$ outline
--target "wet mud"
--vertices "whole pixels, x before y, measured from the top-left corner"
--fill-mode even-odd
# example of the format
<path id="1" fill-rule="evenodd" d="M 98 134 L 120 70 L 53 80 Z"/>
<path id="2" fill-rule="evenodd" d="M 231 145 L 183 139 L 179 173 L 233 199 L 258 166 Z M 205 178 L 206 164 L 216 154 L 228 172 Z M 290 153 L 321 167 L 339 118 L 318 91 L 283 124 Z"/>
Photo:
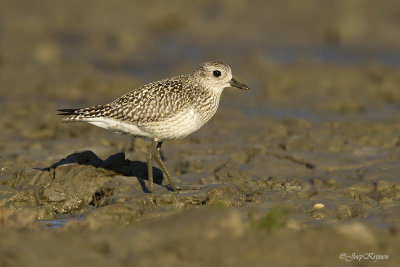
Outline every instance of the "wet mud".
<path id="1" fill-rule="evenodd" d="M 337 266 L 342 264 L 400 266 L 400 194 L 400 34 L 400 18 L 395 15 L 400 6 L 395 0 L 382 5 L 374 1 L 319 1 L 297 2 L 257 1 L 251 4 L 244 1 L 193 1 L 190 6 L 178 1 L 165 4 L 155 1 L 137 2 L 119 1 L 57 2 L 3 1 L 0 15 L 0 266 L 244 266 Z M 146 141 L 110 132 L 82 123 L 62 123 L 55 110 L 62 108 L 75 108 L 108 102 L 145 83 L 173 75 L 190 72 L 200 61 L 219 58 L 231 65 L 235 78 L 249 85 L 251 90 L 244 92 L 230 87 L 224 90 L 218 112 L 212 120 L 197 132 L 182 140 L 167 142 L 163 145 L 162 158 L 180 185 L 197 186 L 199 190 L 172 191 L 159 168 L 154 164 L 154 195 L 147 192 Z"/>

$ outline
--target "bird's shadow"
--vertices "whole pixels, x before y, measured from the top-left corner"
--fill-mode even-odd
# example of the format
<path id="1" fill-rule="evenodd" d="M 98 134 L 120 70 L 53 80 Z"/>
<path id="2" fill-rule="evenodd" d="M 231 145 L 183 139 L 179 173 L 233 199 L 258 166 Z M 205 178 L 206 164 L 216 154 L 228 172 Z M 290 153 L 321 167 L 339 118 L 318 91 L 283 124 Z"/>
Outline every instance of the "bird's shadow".
<path id="1" fill-rule="evenodd" d="M 41 168 L 40 170 L 47 171 L 51 170 L 63 165 L 76 163 L 80 165 L 89 165 L 97 168 L 101 168 L 112 171 L 119 175 L 128 176 L 133 176 L 137 178 L 144 192 L 149 192 L 145 184 L 144 180 L 149 178 L 148 177 L 147 163 L 139 161 L 132 161 L 125 158 L 125 153 L 117 153 L 110 156 L 105 160 L 100 159 L 94 152 L 90 151 L 84 151 L 80 152 L 77 152 L 69 155 L 65 158 L 55 163 L 50 166 L 45 168 Z M 161 170 L 157 168 L 153 167 L 153 172 L 154 182 L 161 185 L 163 178 L 163 174 Z"/>

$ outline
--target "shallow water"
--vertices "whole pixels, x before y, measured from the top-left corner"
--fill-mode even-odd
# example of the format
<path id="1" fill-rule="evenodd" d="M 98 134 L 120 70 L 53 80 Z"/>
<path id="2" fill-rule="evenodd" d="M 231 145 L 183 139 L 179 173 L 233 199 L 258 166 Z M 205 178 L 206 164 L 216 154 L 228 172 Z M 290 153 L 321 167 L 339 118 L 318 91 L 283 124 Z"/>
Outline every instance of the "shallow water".
<path id="1" fill-rule="evenodd" d="M 75 218 L 68 218 L 64 219 L 60 219 L 48 220 L 44 220 L 42 221 L 45 225 L 47 229 L 58 229 L 64 227 L 67 223 L 78 220 Z"/>

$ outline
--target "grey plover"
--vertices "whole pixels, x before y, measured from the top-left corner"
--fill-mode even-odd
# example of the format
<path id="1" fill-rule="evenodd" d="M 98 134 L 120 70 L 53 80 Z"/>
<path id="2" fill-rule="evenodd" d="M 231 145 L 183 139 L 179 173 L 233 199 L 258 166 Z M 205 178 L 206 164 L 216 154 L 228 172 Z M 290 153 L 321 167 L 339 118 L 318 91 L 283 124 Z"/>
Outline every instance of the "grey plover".
<path id="1" fill-rule="evenodd" d="M 72 109 L 59 109 L 59 115 L 66 115 L 65 121 L 83 121 L 110 130 L 152 140 L 147 152 L 148 182 L 147 190 L 153 193 L 153 184 L 152 159 L 155 159 L 174 191 L 179 190 L 160 157 L 160 153 L 162 142 L 168 140 L 181 139 L 194 132 L 210 120 L 217 110 L 221 94 L 225 87 L 236 87 L 246 91 L 250 88 L 232 77 L 231 67 L 221 62 L 206 62 L 199 65 L 193 73 L 186 75 L 178 76 L 147 84 L 126 94 L 110 103 L 86 108 Z"/>

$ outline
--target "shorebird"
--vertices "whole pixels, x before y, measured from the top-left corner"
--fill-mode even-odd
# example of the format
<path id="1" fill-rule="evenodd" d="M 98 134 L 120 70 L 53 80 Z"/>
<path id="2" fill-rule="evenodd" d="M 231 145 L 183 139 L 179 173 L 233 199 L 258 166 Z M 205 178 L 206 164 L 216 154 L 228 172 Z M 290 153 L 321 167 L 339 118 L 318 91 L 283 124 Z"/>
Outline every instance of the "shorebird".
<path id="1" fill-rule="evenodd" d="M 178 76 L 147 84 L 124 95 L 110 103 L 91 107 L 74 109 L 60 109 L 58 115 L 65 115 L 64 121 L 81 121 L 90 123 L 99 127 L 148 139 L 152 141 L 148 148 L 146 156 L 148 171 L 148 183 L 147 188 L 149 192 L 153 192 L 153 175 L 152 160 L 155 159 L 169 183 L 173 191 L 179 189 L 159 156 L 163 141 L 183 138 L 196 131 L 212 118 L 218 108 L 221 94 L 226 87 L 235 87 L 247 91 L 249 87 L 233 78 L 231 69 L 227 64 L 220 62 L 203 62 L 191 74 Z"/>

